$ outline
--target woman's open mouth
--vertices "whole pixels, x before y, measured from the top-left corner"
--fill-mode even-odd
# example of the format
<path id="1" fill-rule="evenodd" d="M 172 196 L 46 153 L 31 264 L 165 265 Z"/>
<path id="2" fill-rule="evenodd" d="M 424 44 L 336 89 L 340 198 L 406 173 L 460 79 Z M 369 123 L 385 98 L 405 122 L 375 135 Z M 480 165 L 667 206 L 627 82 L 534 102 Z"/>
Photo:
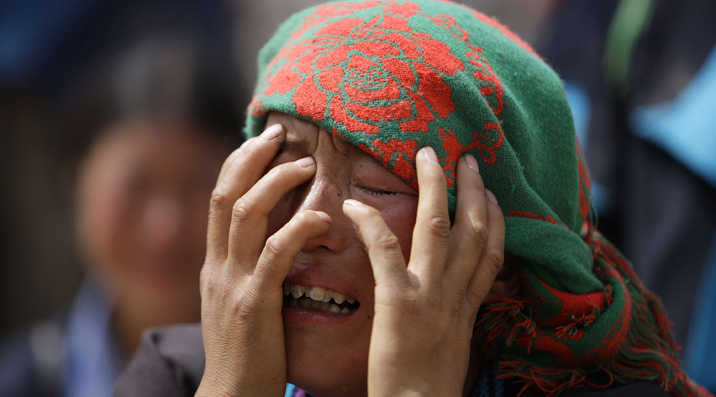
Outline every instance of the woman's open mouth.
<path id="1" fill-rule="evenodd" d="M 284 299 L 284 308 L 300 308 L 327 312 L 339 315 L 347 315 L 353 313 L 360 307 L 360 303 L 355 298 L 330 290 L 319 287 L 311 286 L 304 286 L 285 281 L 283 285 Z"/>

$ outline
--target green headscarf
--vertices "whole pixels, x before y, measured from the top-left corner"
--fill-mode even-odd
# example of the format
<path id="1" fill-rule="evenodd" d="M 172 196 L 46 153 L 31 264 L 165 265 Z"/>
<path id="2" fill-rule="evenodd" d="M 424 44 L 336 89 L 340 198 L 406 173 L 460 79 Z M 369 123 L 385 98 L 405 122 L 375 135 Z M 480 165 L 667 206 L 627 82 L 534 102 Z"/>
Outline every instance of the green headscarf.
<path id="1" fill-rule="evenodd" d="M 678 396 L 698 396 L 699 391 L 680 369 L 667 318 L 658 299 L 643 287 L 629 264 L 593 227 L 589 176 L 575 137 L 573 121 L 559 77 L 530 47 L 496 21 L 462 5 L 432 0 L 365 0 L 330 3 L 295 14 L 281 26 L 259 55 L 259 79 L 246 128 L 247 135 L 257 135 L 264 126 L 267 111 L 278 111 L 313 122 L 367 152 L 416 189 L 415 153 L 425 145 L 434 148 L 447 175 L 450 210 L 454 214 L 456 192 L 455 173 L 457 160 L 467 151 L 477 157 L 486 186 L 494 192 L 506 217 L 506 251 L 519 257 L 523 288 L 520 296 L 487 303 L 476 325 L 476 333 L 484 339 L 487 352 L 500 360 L 501 376 L 525 381 L 525 385 L 552 395 L 589 381 L 591 373 L 604 372 L 617 382 L 654 381 Z"/>

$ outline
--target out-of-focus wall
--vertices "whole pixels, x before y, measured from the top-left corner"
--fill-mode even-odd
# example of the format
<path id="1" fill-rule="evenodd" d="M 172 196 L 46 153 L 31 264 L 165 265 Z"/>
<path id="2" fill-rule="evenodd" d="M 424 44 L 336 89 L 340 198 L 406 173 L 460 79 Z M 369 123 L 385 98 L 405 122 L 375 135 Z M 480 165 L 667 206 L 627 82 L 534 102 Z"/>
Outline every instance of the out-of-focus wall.
<path id="1" fill-rule="evenodd" d="M 58 165 L 56 154 L 46 136 L 54 128 L 45 106 L 35 99 L 19 93 L 2 93 L 0 100 L 0 118 L 2 125 L 0 136 L 0 225 L 0 335 L 17 326 L 50 316 L 57 310 L 68 305 L 80 282 L 81 270 L 74 255 L 71 221 L 67 198 L 55 171 Z"/>

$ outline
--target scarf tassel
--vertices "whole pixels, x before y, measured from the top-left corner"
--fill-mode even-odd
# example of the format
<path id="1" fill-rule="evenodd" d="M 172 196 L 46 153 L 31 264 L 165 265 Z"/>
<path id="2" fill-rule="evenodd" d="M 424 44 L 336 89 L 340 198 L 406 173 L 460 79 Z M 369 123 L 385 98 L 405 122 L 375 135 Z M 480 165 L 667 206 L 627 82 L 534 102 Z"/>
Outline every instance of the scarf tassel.
<path id="1" fill-rule="evenodd" d="M 525 383 L 518 396 L 530 389 L 550 397 L 556 396 L 567 390 L 585 385 L 604 389 L 615 383 L 625 384 L 641 381 L 653 382 L 676 397 L 713 397 L 708 391 L 692 382 L 680 368 L 677 350 L 670 329 L 670 324 L 660 300 L 643 286 L 630 265 L 610 243 L 595 232 L 591 244 L 595 257 L 595 265 L 608 269 L 616 269 L 624 284 L 631 299 L 631 318 L 625 341 L 609 361 L 594 357 L 583 357 L 576 363 L 566 363 L 562 366 L 553 368 L 535 365 L 519 360 L 500 360 L 500 379 L 510 379 Z M 527 347 L 528 355 L 538 337 L 547 334 L 556 339 L 573 337 L 578 329 L 589 325 L 597 319 L 599 311 L 576 318 L 570 323 L 549 329 L 543 328 L 533 320 L 529 303 L 525 298 L 517 299 L 497 299 L 486 303 L 475 327 L 475 334 L 486 341 L 485 352 L 488 356 L 497 357 L 498 343 L 503 343 L 509 346 L 516 342 Z M 594 375 L 604 374 L 609 381 L 600 384 L 593 382 Z M 607 283 L 607 302 L 611 303 L 611 288 Z"/>

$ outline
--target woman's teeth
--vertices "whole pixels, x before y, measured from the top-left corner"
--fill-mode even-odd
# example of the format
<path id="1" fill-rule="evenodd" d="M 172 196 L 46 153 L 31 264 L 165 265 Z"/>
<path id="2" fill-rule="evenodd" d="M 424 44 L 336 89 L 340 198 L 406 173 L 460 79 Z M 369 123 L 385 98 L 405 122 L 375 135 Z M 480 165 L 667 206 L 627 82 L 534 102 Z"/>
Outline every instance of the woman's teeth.
<path id="1" fill-rule="evenodd" d="M 325 311 L 336 314 L 349 314 L 356 310 L 360 304 L 356 300 L 355 298 L 349 297 L 337 292 L 319 287 L 311 287 L 303 286 L 288 282 L 284 282 L 283 289 L 285 300 L 285 304 L 289 307 L 299 307 L 316 310 Z"/>

